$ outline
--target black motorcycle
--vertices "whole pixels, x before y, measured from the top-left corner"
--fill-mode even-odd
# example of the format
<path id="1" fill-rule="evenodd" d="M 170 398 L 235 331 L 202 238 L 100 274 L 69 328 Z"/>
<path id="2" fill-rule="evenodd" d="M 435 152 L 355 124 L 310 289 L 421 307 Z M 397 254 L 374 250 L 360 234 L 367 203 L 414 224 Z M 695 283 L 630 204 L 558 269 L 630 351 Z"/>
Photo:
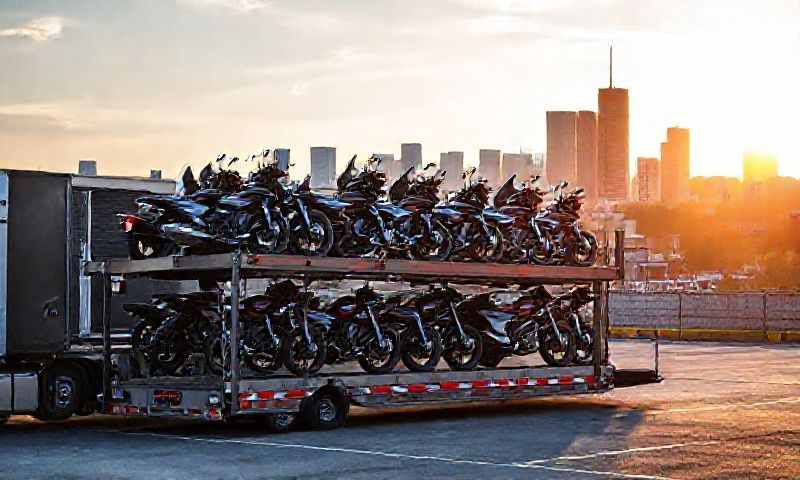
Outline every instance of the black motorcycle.
<path id="1" fill-rule="evenodd" d="M 387 325 L 399 333 L 401 344 L 401 358 L 403 363 L 409 370 L 418 372 L 433 371 L 438 364 L 442 354 L 442 346 L 439 331 L 431 324 L 423 323 L 416 304 L 417 298 L 417 292 L 407 292 L 387 297 L 379 314 L 379 325 Z"/>
<path id="2" fill-rule="evenodd" d="M 538 352 L 546 363 L 553 366 L 566 366 L 572 363 L 575 353 L 575 337 L 571 327 L 549 308 L 553 298 L 544 287 L 536 287 L 522 293 L 516 301 L 509 303 L 503 302 L 496 291 L 472 296 L 461 304 L 464 321 L 481 331 L 485 342 L 485 350 L 480 364 L 490 368 L 496 367 L 504 358 L 512 355 L 525 356 Z"/>
<path id="3" fill-rule="evenodd" d="M 220 253 L 240 249 L 250 253 L 282 253 L 288 245 L 288 225 L 280 210 L 280 200 L 269 190 L 255 183 L 249 183 L 236 193 L 224 196 L 218 191 L 195 191 L 198 185 L 188 169 L 181 178 L 187 180 L 180 186 L 182 195 L 140 197 L 136 202 L 139 207 L 138 215 L 120 214 L 122 227 L 132 240 L 131 257 L 138 258 L 163 255 L 167 247 L 176 245 L 188 248 L 191 253 Z M 142 252 L 140 245 L 145 239 L 153 245 Z"/>
<path id="4" fill-rule="evenodd" d="M 569 324 L 574 333 L 576 343 L 574 361 L 577 365 L 589 365 L 593 363 L 594 343 L 593 325 L 585 319 L 581 312 L 584 306 L 594 301 L 594 297 L 589 286 L 576 286 L 563 295 L 553 298 L 551 312 L 557 318 L 559 323 L 565 323 Z"/>
<path id="5" fill-rule="evenodd" d="M 443 223 L 434 217 L 434 209 L 439 200 L 439 188 L 444 179 L 446 171 L 439 171 L 429 177 L 422 175 L 417 176 L 411 181 L 410 176 L 415 167 L 411 167 L 393 183 L 389 190 L 389 200 L 404 211 L 412 212 L 410 216 L 404 218 L 402 222 L 397 223 L 393 227 L 400 229 L 410 245 L 410 253 L 412 258 L 420 260 L 439 261 L 444 261 L 448 259 L 453 248 L 453 237 Z M 435 165 L 430 164 L 423 169 L 423 173 Z"/>
<path id="6" fill-rule="evenodd" d="M 581 229 L 579 222 L 580 217 L 579 213 L 584 196 L 584 191 L 580 188 L 570 193 L 564 193 L 568 184 L 565 180 L 553 188 L 554 200 L 546 209 L 536 215 L 533 224 L 536 235 L 533 247 L 530 251 L 530 257 L 533 262 L 542 265 L 553 265 L 563 264 L 579 266 L 592 266 L 597 258 L 598 245 L 595 237 L 591 233 Z"/>
<path id="7" fill-rule="evenodd" d="M 463 321 L 463 312 L 461 304 L 464 298 L 457 290 L 444 286 L 430 289 L 416 297 L 415 302 L 418 312 L 424 324 L 431 327 L 439 333 L 442 346 L 442 356 L 450 368 L 454 370 L 472 370 L 478 365 L 483 353 L 483 342 L 479 330 Z"/>
<path id="8" fill-rule="evenodd" d="M 460 259 L 491 262 L 496 262 L 502 258 L 504 249 L 503 234 L 497 222 L 512 222 L 507 217 L 491 212 L 486 212 L 493 221 L 488 220 L 484 210 L 487 204 L 490 190 L 484 180 L 473 182 L 472 177 L 475 172 L 474 167 L 462 176 L 465 180 L 465 186 L 455 194 L 451 200 L 439 203 L 433 210 L 434 218 L 443 224 L 452 235 L 454 239 L 453 257 Z"/>
<path id="9" fill-rule="evenodd" d="M 349 295 L 338 298 L 327 307 L 326 311 L 332 318 L 332 326 L 328 340 L 328 356 L 327 363 L 337 363 L 357 359 L 362 369 L 370 373 L 391 373 L 401 358 L 401 341 L 400 334 L 388 324 L 381 325 L 380 313 L 386 309 L 383 297 L 366 284 L 355 291 L 354 295 Z"/>
<path id="10" fill-rule="evenodd" d="M 498 189 L 493 200 L 493 206 L 496 211 L 513 219 L 513 226 L 505 236 L 506 246 L 504 255 L 506 260 L 512 263 L 518 263 L 529 262 L 531 253 L 537 238 L 536 232 L 533 225 L 534 219 L 539 212 L 539 207 L 543 201 L 543 195 L 547 193 L 532 185 L 541 177 L 537 176 L 531 177 L 530 182 L 522 184 L 520 188 L 515 185 L 516 175 L 515 173 Z"/>

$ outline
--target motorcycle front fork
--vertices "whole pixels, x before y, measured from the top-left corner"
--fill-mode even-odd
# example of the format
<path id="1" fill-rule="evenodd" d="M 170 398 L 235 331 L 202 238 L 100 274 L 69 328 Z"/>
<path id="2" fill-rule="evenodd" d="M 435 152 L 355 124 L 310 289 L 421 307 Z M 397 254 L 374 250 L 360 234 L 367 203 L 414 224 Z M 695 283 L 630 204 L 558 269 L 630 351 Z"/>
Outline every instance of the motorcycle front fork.
<path id="1" fill-rule="evenodd" d="M 474 339 L 468 338 L 464 330 L 460 321 L 455 307 L 452 302 L 449 302 L 449 306 L 451 313 L 452 318 L 459 336 L 459 340 L 462 346 L 468 349 L 472 348 L 474 344 Z"/>
<path id="2" fill-rule="evenodd" d="M 386 349 L 388 346 L 381 329 L 378 323 L 371 306 L 367 305 L 366 309 L 379 345 L 381 349 Z"/>
<path id="3" fill-rule="evenodd" d="M 561 332 L 558 328 L 556 320 L 551 308 L 549 306 L 547 309 L 549 320 L 550 318 L 551 325 L 562 347 L 565 347 Z"/>

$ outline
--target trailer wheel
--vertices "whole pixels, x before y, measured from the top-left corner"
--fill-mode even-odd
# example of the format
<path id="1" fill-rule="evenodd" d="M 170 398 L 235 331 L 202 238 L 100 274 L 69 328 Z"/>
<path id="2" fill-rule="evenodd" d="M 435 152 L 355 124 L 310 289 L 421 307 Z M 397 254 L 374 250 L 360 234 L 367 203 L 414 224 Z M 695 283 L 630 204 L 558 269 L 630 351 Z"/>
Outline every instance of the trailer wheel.
<path id="1" fill-rule="evenodd" d="M 329 430 L 339 428 L 344 424 L 349 408 L 349 404 L 343 394 L 337 390 L 332 388 L 325 388 L 305 400 L 301 409 L 302 420 L 307 428 L 314 430 Z"/>
<path id="2" fill-rule="evenodd" d="M 36 418 L 43 421 L 60 421 L 71 417 L 80 407 L 82 392 L 82 375 L 77 369 L 71 366 L 57 364 L 45 370 L 43 377 L 39 408 L 35 414 Z"/>
<path id="3" fill-rule="evenodd" d="M 9 418 L 9 416 L 0 416 L 0 425 L 3 425 L 8 422 Z"/>
<path id="4" fill-rule="evenodd" d="M 263 420 L 270 432 L 280 434 L 287 433 L 292 426 L 295 420 L 295 415 L 290 413 L 277 413 L 266 415 Z"/>

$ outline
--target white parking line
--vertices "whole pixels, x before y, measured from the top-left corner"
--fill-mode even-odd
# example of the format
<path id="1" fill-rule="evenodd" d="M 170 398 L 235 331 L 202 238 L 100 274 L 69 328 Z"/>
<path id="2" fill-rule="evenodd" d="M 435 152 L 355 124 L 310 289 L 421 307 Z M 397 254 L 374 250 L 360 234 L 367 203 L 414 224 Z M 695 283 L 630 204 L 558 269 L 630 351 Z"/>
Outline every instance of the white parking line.
<path id="1" fill-rule="evenodd" d="M 651 480 L 674 480 L 667 477 L 648 475 L 628 474 L 616 472 L 589 470 L 524 463 L 501 463 L 422 455 L 417 455 L 369 450 L 284 443 L 250 440 L 194 437 L 164 434 L 149 432 L 128 432 L 117 430 L 100 430 L 106 432 L 112 432 L 125 435 L 158 437 L 167 439 L 220 444 L 232 444 L 281 448 L 288 448 L 363 455 L 412 460 L 433 461 L 454 464 L 530 469 L 535 469 L 572 474 L 581 474 L 628 479 Z"/>
<path id="2" fill-rule="evenodd" d="M 750 404 L 730 404 L 716 405 L 705 407 L 662 410 L 648 410 L 644 413 L 650 415 L 679 414 L 686 413 L 690 413 L 708 411 L 723 410 L 741 408 L 752 408 L 782 404 L 791 404 L 800 403 L 800 397 L 790 397 L 769 401 L 749 403 Z"/>
<path id="3" fill-rule="evenodd" d="M 549 463 L 557 461 L 563 461 L 580 460 L 608 456 L 614 456 L 645 452 L 700 446 L 718 445 L 721 441 L 700 441 L 692 442 L 680 443 L 656 446 L 632 448 L 623 450 L 603 451 L 590 454 L 570 456 L 562 456 L 529 461 L 525 463 L 531 465 Z"/>

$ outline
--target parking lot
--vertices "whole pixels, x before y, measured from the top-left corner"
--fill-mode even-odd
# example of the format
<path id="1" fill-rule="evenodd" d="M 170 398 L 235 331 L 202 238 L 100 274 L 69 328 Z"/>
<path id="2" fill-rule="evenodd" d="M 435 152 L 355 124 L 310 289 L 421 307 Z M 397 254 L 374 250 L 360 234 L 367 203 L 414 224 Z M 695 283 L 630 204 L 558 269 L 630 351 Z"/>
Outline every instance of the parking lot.
<path id="1" fill-rule="evenodd" d="M 604 395 L 518 401 L 504 403 L 375 410 L 354 408 L 346 428 L 324 432 L 297 431 L 273 436 L 254 423 L 233 426 L 96 416 L 75 419 L 59 424 L 44 424 L 27 417 L 16 417 L 0 429 L 0 479 L 149 479 L 244 478 L 512 478 L 563 479 L 628 478 L 653 479 L 800 479 L 800 347 L 796 345 L 756 345 L 676 342 L 661 344 L 661 368 L 665 383 L 616 390 Z M 612 341 L 612 359 L 619 367 L 646 367 L 651 360 L 651 346 L 646 342 Z"/>

